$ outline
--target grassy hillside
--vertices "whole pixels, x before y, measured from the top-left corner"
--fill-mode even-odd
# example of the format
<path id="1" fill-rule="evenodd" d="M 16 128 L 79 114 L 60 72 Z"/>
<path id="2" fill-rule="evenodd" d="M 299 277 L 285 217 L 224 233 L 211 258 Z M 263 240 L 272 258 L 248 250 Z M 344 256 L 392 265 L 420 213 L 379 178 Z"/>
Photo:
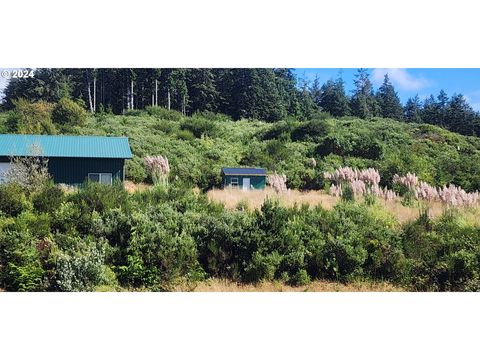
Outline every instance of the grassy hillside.
<path id="1" fill-rule="evenodd" d="M 209 114 L 185 118 L 177 113 L 155 108 L 155 113 L 136 112 L 127 116 L 102 115 L 89 118 L 86 126 L 69 128 L 68 133 L 129 136 L 135 157 L 128 164 L 128 176 L 136 182 L 149 182 L 142 160 L 145 155 L 166 155 L 171 161 L 170 185 L 139 186 L 143 191 L 129 192 L 120 183 L 113 186 L 89 183 L 82 188 L 68 191 L 45 180 L 25 184 L 15 183 L 0 185 L 0 288 L 11 291 L 177 290 L 194 289 L 241 290 L 252 289 L 252 284 L 269 283 L 255 288 L 288 290 L 293 286 L 312 290 L 337 289 L 340 284 L 381 284 L 377 286 L 361 285 L 358 289 L 446 291 L 478 291 L 480 287 L 480 227 L 478 223 L 478 208 L 459 209 L 443 205 L 439 208 L 418 200 L 419 205 L 431 206 L 430 211 L 401 207 L 398 202 L 369 201 L 365 198 L 333 198 L 322 192 L 292 191 L 286 194 L 290 204 L 278 195 L 241 205 L 234 199 L 221 200 L 227 191 L 202 193 L 191 188 L 197 186 L 204 190 L 219 185 L 220 167 L 236 165 L 262 166 L 288 175 L 289 187 L 301 190 L 324 188 L 323 172 L 345 165 L 361 168 L 372 166 L 380 170 L 384 184 L 391 185 L 393 175 L 415 172 L 424 180 L 436 185 L 452 182 L 469 190 L 479 189 L 480 140 L 476 138 L 464 137 L 429 125 L 410 125 L 389 120 L 325 119 L 303 122 L 292 120 L 271 124 L 254 120 L 233 121 L 223 116 Z M 295 197 L 308 199 L 307 206 L 291 204 Z M 347 285 L 341 289 L 354 289 L 355 285 Z M 408 209 L 408 217 L 398 214 Z"/>
<path id="2" fill-rule="evenodd" d="M 143 169 L 142 158 L 147 155 L 166 154 L 172 165 L 172 175 L 203 189 L 219 186 L 220 180 L 220 167 L 241 165 L 266 167 L 269 171 L 287 174 L 289 188 L 298 189 L 318 189 L 324 186 L 322 178 L 323 171 L 330 171 L 343 165 L 361 168 L 376 167 L 382 175 L 382 185 L 391 185 L 392 175 L 414 172 L 423 180 L 438 186 L 452 182 L 468 191 L 480 189 L 480 139 L 456 134 L 432 125 L 420 124 L 409 124 L 387 119 L 360 120 L 355 118 L 331 119 L 321 119 L 305 122 L 290 120 L 271 124 L 254 120 L 233 121 L 224 116 L 212 115 L 185 117 L 175 112 L 158 109 L 157 113 L 137 112 L 129 116 L 105 115 L 90 119 L 86 127 L 73 129 L 72 132 L 80 134 L 115 135 L 129 136 L 135 158 L 127 164 L 127 177 L 136 182 L 147 181 L 147 175 Z M 316 159 L 316 167 L 312 166 L 312 158 Z"/>

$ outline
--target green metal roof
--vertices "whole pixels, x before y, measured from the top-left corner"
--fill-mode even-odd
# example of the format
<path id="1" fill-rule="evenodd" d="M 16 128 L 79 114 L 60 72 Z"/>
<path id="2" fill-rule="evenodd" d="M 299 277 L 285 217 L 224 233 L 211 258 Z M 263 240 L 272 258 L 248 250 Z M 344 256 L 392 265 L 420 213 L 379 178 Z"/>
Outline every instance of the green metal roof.
<path id="1" fill-rule="evenodd" d="M 261 168 L 245 168 L 247 167 L 238 168 L 240 167 L 234 168 L 225 167 L 220 170 L 227 176 L 235 175 L 248 176 L 246 175 L 253 176 L 266 176 L 267 174 L 265 169 Z"/>
<path id="2" fill-rule="evenodd" d="M 128 141 L 128 138 L 124 137 L 86 136 L 27 135 L 19 134 L 0 134 L 0 156 L 29 156 L 36 155 L 39 151 L 41 156 L 50 157 L 94 158 L 121 158 L 126 159 L 133 158 Z"/>

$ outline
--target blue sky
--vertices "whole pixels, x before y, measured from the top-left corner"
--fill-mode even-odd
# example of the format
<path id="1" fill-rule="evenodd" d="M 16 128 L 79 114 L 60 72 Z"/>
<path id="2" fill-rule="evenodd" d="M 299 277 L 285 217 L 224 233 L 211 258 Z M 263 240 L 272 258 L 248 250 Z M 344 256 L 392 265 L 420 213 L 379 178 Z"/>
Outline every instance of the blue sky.
<path id="1" fill-rule="evenodd" d="M 436 68 L 428 69 L 424 68 L 420 69 L 386 69 L 374 68 L 376 69 L 368 69 L 373 83 L 376 89 L 381 85 L 385 73 L 389 74 L 390 79 L 394 86 L 402 102 L 405 103 L 408 98 L 418 94 L 422 100 L 431 94 L 437 95 L 442 88 L 450 96 L 456 93 L 460 93 L 464 95 L 475 110 L 480 111 L 480 69 L 440 69 Z M 338 76 L 339 71 L 342 71 L 342 75 L 348 92 L 353 89 L 354 74 L 357 72 L 357 68 L 339 69 L 330 68 L 328 69 L 309 69 L 294 69 L 297 77 L 309 81 L 313 81 L 317 75 L 321 83 Z"/>
<path id="2" fill-rule="evenodd" d="M 475 110 L 480 111 L 480 69 L 439 69 L 435 68 L 431 69 L 424 68 L 420 69 L 384 69 L 377 68 L 369 70 L 374 87 L 378 88 L 383 80 L 384 74 L 388 72 L 391 80 L 403 103 L 409 98 L 418 94 L 422 100 L 431 94 L 437 95 L 441 89 L 445 90 L 449 96 L 455 93 L 460 93 L 464 95 Z M 342 71 L 342 75 L 345 81 L 347 91 L 353 90 L 354 75 L 357 70 L 356 68 L 340 69 L 331 68 L 325 69 L 318 69 L 309 68 L 305 69 L 294 69 L 297 77 L 311 81 L 317 76 L 322 84 L 331 78 L 336 78 L 339 72 Z M 0 94 L 6 84 L 6 80 L 0 77 Z"/>

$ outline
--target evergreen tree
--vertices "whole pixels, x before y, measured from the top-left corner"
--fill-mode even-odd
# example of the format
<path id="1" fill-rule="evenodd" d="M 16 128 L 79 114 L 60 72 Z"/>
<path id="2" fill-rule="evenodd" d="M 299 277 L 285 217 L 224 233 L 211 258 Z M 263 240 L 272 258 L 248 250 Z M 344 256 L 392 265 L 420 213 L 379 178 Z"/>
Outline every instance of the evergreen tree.
<path id="1" fill-rule="evenodd" d="M 217 111 L 217 99 L 219 95 L 216 87 L 214 74 L 211 69 L 190 69 L 187 78 L 187 84 L 189 96 L 189 106 L 192 112 L 199 111 Z"/>
<path id="2" fill-rule="evenodd" d="M 475 135 L 475 127 L 476 115 L 473 109 L 467 102 L 465 98 L 462 94 L 454 94 L 447 104 L 446 109 L 446 117 L 448 120 L 448 128 L 453 131 L 466 135 Z"/>
<path id="3" fill-rule="evenodd" d="M 422 112 L 421 103 L 418 94 L 414 96 L 416 97 L 410 98 L 408 99 L 404 108 L 404 117 L 405 121 L 410 122 L 420 123 L 422 122 L 421 113 Z"/>
<path id="4" fill-rule="evenodd" d="M 437 124 L 439 115 L 439 107 L 433 95 L 430 95 L 429 97 L 424 100 L 421 116 L 423 122 L 431 124 Z"/>
<path id="5" fill-rule="evenodd" d="M 294 73 L 292 69 L 278 68 L 274 69 L 275 79 L 278 93 L 282 103 L 282 105 L 288 115 L 296 116 L 300 114 L 300 109 L 299 96 L 297 86 L 297 81 L 295 77 Z"/>
<path id="6" fill-rule="evenodd" d="M 388 74 L 385 74 L 383 82 L 378 91 L 376 96 L 377 100 L 380 110 L 380 115 L 385 118 L 390 118 L 398 120 L 401 120 L 403 116 L 403 109 L 399 98 L 391 82 L 390 82 Z"/>
<path id="7" fill-rule="evenodd" d="M 300 99 L 300 106 L 301 116 L 303 120 L 308 120 L 312 119 L 319 109 L 314 100 L 311 92 L 309 88 L 307 80 L 303 80 L 299 95 Z"/>
<path id="8" fill-rule="evenodd" d="M 311 87 L 310 90 L 311 97 L 316 105 L 319 107 L 321 107 L 320 103 L 321 101 L 322 88 L 321 87 L 320 82 L 317 75 L 316 75 Z"/>
<path id="9" fill-rule="evenodd" d="M 368 71 L 365 69 L 359 69 L 355 77 L 354 83 L 355 87 L 351 101 L 351 109 L 353 114 L 363 119 L 370 118 L 379 115 L 379 109 L 373 90 L 373 86 L 370 80 Z"/>
<path id="10" fill-rule="evenodd" d="M 329 113 L 335 117 L 341 117 L 349 114 L 349 101 L 345 91 L 343 79 L 339 76 L 336 81 L 328 80 L 321 88 L 321 93 L 319 102 L 319 106 L 325 111 Z"/>
<path id="11" fill-rule="evenodd" d="M 442 89 L 437 97 L 437 112 L 435 124 L 441 126 L 446 126 L 447 119 L 446 116 L 447 104 L 448 106 L 449 99 L 445 91 Z"/>

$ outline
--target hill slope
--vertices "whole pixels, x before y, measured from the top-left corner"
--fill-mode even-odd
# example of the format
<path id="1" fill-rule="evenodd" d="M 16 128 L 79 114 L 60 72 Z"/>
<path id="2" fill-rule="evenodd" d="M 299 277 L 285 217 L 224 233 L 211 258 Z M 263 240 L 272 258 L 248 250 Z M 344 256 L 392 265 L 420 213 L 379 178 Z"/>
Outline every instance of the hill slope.
<path id="1" fill-rule="evenodd" d="M 449 183 L 459 185 L 468 191 L 480 189 L 480 139 L 456 134 L 432 125 L 420 124 L 409 124 L 387 119 L 360 120 L 355 118 L 325 119 L 302 122 L 293 120 L 270 123 L 254 120 L 233 121 L 222 115 L 183 117 L 178 113 L 161 110 L 155 115 L 140 113 L 135 116 L 106 115 L 91 119 L 86 127 L 73 129 L 77 134 L 125 135 L 129 137 L 135 158 L 127 165 L 127 177 L 137 182 L 146 180 L 147 176 L 143 168 L 142 158 L 147 155 L 165 154 L 170 160 L 174 176 L 205 189 L 218 186 L 221 167 L 243 165 L 264 167 L 287 175 L 289 187 L 299 189 L 318 189 L 324 186 L 322 178 L 323 171 L 329 171 L 343 164 L 359 168 L 376 167 L 382 175 L 382 185 L 390 185 L 393 175 L 414 172 L 423 180 L 438 186 Z M 316 166 L 311 161 L 315 158 Z"/>

